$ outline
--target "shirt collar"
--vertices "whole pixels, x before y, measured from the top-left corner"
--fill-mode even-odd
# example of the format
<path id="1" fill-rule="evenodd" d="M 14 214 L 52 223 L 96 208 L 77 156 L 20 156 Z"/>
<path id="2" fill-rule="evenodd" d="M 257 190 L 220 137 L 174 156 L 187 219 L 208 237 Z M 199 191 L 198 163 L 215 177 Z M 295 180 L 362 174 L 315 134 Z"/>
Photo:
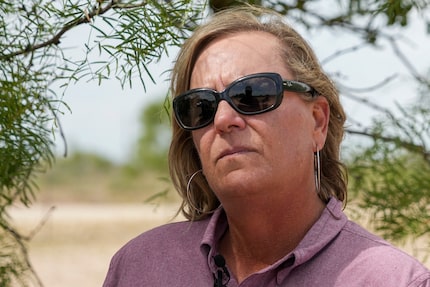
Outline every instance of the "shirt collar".
<path id="1" fill-rule="evenodd" d="M 228 228 L 228 224 L 227 220 L 226 215 L 222 207 L 218 207 L 212 215 L 210 219 L 200 245 L 201 251 L 207 257 L 209 269 L 213 272 L 217 269 L 214 262 L 213 257 L 218 254 L 218 244 L 221 238 L 227 229 Z"/>
<path id="2" fill-rule="evenodd" d="M 278 272 L 277 281 L 281 283 L 293 268 L 304 263 L 309 260 L 329 243 L 341 230 L 347 222 L 347 218 L 342 209 L 342 202 L 332 197 L 320 217 L 307 233 L 297 247 L 290 253 L 271 266 L 260 271 L 274 270 L 279 267 L 280 271 Z M 201 242 L 201 252 L 207 257 L 209 269 L 213 272 L 217 269 L 214 263 L 213 256 L 218 255 L 218 243 L 228 227 L 227 219 L 223 208 L 219 208 L 212 214 Z"/>
<path id="3" fill-rule="evenodd" d="M 278 262 L 278 265 L 285 264 L 289 261 L 294 263 L 287 264 L 285 268 L 280 269 L 277 275 L 277 281 L 279 285 L 284 281 L 292 269 L 310 260 L 336 237 L 345 225 L 348 220 L 342 209 L 343 203 L 335 198 L 331 198 L 329 201 L 320 217 L 311 228 L 299 244 L 293 251 Z"/>
<path id="4" fill-rule="evenodd" d="M 323 212 L 318 220 L 311 228 L 293 252 L 294 252 L 296 259 L 296 264 L 301 264 L 307 261 L 312 257 L 331 241 L 341 230 L 347 222 L 347 217 L 342 211 L 342 203 L 335 198 L 331 198 Z"/>

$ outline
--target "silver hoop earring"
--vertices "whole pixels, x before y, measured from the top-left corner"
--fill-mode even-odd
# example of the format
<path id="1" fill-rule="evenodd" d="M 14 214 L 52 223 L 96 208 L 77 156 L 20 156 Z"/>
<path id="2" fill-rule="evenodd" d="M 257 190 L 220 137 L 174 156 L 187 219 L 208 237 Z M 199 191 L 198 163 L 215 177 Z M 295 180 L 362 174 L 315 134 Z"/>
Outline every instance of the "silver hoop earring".
<path id="1" fill-rule="evenodd" d="M 202 169 L 200 169 L 192 174 L 189 179 L 187 183 L 187 187 L 186 192 L 187 201 L 188 205 L 199 213 L 204 213 L 204 211 L 197 207 L 193 204 L 193 198 L 192 200 L 190 193 L 191 195 L 191 183 L 193 179 L 198 173 L 202 172 Z"/>
<path id="2" fill-rule="evenodd" d="M 315 153 L 314 151 L 314 170 L 315 184 L 316 190 L 318 194 L 320 193 L 321 185 L 321 169 L 320 156 L 320 152 L 318 149 Z"/>

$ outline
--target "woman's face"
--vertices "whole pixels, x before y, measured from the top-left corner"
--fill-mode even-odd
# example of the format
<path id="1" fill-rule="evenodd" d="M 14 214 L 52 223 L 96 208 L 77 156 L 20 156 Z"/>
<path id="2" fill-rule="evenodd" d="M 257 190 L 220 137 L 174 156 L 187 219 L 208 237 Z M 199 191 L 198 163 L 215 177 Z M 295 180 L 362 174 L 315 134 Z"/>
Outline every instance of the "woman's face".
<path id="1" fill-rule="evenodd" d="M 284 92 L 283 101 L 277 109 L 258 115 L 243 115 L 238 113 L 225 101 L 220 101 L 213 123 L 205 127 L 192 132 L 193 141 L 201 159 L 203 172 L 214 192 L 222 203 L 232 198 L 275 195 L 277 193 L 287 193 L 291 196 L 303 189 L 315 191 L 313 168 L 313 153 L 318 146 L 320 150 L 324 144 L 328 120 L 328 105 L 324 97 L 319 97 L 315 102 L 306 102 L 298 94 L 291 92 Z M 273 35 L 263 32 L 241 32 L 214 40 L 202 51 L 195 64 L 191 77 L 190 88 L 209 88 L 221 91 L 232 82 L 240 77 L 261 72 L 272 72 L 280 74 L 283 79 L 294 79 L 281 58 L 279 42 Z"/>

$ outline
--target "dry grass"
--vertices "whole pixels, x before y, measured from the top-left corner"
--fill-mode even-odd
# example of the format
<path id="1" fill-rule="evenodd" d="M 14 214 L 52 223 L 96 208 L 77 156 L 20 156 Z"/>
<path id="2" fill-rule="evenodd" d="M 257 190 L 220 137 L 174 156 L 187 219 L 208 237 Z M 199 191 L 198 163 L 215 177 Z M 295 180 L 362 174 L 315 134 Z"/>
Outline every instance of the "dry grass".
<path id="1" fill-rule="evenodd" d="M 29 243 L 29 252 L 31 261 L 37 273 L 46 287 L 90 287 L 102 285 L 111 258 L 116 251 L 128 241 L 144 231 L 172 220 L 179 206 L 178 197 L 164 174 L 150 170 L 141 170 L 123 166 L 117 166 L 97 157 L 85 155 L 77 155 L 67 159 L 59 160 L 52 169 L 37 178 L 36 204 L 29 208 L 16 208 L 9 211 L 18 230 L 25 235 L 37 226 L 53 206 L 55 207 L 45 224 Z M 147 199 L 156 197 L 148 204 Z"/>
<path id="2" fill-rule="evenodd" d="M 172 204 L 167 204 L 157 207 L 149 205 L 135 204 L 104 205 L 84 204 L 59 204 L 50 215 L 49 219 L 43 227 L 36 235 L 30 243 L 30 257 L 35 269 L 46 287 L 54 287 L 58 286 L 67 287 L 86 287 L 101 286 L 107 271 L 109 262 L 113 254 L 129 240 L 144 231 L 167 222 L 171 221 L 176 211 L 176 206 Z M 29 209 L 17 209 L 12 211 L 12 215 L 16 224 L 22 232 L 28 232 L 35 227 L 50 209 L 49 205 L 37 205 Z"/>

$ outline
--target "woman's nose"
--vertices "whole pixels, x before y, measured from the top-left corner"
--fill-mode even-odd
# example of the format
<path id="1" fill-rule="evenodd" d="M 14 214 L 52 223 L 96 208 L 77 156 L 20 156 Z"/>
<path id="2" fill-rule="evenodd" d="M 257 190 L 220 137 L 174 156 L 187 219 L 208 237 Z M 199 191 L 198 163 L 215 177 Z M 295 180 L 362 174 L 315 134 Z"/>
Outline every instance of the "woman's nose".
<path id="1" fill-rule="evenodd" d="M 221 100 L 218 105 L 218 107 L 214 119 L 214 126 L 217 131 L 224 132 L 230 132 L 235 128 L 239 129 L 243 129 L 246 125 L 245 120 L 242 115 L 235 110 L 230 105 L 227 101 Z"/>

